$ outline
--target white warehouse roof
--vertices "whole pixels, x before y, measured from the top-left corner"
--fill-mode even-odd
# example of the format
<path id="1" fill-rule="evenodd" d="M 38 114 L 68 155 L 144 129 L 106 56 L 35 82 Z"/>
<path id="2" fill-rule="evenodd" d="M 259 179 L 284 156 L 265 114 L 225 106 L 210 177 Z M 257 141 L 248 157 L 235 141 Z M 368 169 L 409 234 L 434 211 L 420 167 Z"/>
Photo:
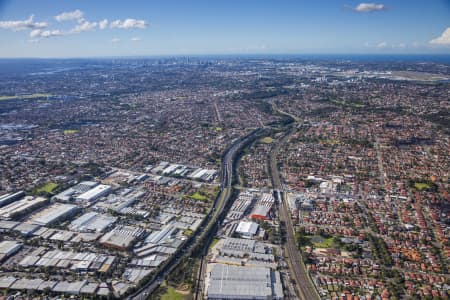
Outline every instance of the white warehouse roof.
<path id="1" fill-rule="evenodd" d="M 78 196 L 77 195 L 77 200 L 86 201 L 91 201 L 95 200 L 100 197 L 105 195 L 108 194 L 111 189 L 111 186 L 101 184 L 89 190 Z"/>
<path id="2" fill-rule="evenodd" d="M 243 221 L 241 221 L 238 226 L 236 230 L 236 232 L 248 236 L 255 235 L 258 229 L 258 224 L 253 222 Z"/>

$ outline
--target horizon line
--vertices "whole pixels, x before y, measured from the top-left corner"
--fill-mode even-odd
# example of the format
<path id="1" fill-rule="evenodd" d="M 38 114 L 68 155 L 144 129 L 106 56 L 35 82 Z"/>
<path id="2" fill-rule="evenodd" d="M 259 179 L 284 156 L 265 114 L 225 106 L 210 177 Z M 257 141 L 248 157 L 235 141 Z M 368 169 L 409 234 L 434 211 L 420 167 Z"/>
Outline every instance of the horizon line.
<path id="1" fill-rule="evenodd" d="M 292 57 L 309 56 L 347 56 L 351 55 L 358 56 L 389 56 L 393 55 L 398 56 L 422 56 L 426 57 L 433 56 L 450 56 L 450 53 L 398 53 L 394 52 L 390 53 L 363 53 L 359 52 L 339 53 L 283 53 L 238 53 L 198 54 L 193 53 L 191 54 L 160 54 L 138 55 L 104 55 L 82 56 L 31 56 L 24 56 L 10 57 L 6 56 L 4 57 L 0 56 L 0 60 L 26 59 L 100 59 L 114 59 L 137 58 L 167 58 L 186 57 L 184 58 L 193 57 L 215 57 L 258 56 L 288 56 Z"/>

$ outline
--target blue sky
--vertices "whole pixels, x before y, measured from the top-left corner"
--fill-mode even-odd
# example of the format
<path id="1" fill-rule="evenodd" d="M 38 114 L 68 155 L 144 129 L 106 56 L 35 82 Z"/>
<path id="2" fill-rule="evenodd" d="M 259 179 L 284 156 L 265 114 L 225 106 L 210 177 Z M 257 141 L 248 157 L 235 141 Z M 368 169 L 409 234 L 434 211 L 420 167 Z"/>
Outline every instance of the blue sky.
<path id="1" fill-rule="evenodd" d="M 0 57 L 72 57 L 213 54 L 293 54 L 410 53 L 450 53 L 450 0 L 392 0 L 388 1 L 314 0 L 138 0 L 117 1 L 85 0 L 0 0 Z"/>

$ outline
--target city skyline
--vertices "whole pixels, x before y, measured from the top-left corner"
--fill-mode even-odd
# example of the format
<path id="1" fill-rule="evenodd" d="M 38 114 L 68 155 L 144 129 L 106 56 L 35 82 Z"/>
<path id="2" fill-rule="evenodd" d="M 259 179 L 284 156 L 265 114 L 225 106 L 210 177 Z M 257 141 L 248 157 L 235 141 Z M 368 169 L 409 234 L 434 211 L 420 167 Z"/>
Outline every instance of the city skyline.
<path id="1" fill-rule="evenodd" d="M 318 4 L 311 1 L 217 1 L 213 3 L 198 1 L 187 3 L 179 1 L 134 1 L 130 3 L 109 3 L 105 1 L 61 1 L 48 0 L 39 2 L 21 1 L 0 1 L 0 41 L 3 45 L 0 51 L 0 57 L 85 57 L 118 56 L 189 55 L 266 54 L 450 54 L 450 2 L 443 0 L 430 2 L 418 0 L 412 1 L 322 1 Z"/>

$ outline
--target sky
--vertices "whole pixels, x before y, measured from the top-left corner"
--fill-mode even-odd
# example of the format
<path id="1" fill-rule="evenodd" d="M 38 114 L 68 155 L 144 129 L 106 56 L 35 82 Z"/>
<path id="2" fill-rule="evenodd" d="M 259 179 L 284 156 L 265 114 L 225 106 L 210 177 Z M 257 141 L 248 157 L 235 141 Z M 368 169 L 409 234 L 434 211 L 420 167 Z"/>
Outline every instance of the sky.
<path id="1" fill-rule="evenodd" d="M 0 57 L 81 57 L 126 56 L 255 54 L 450 54 L 450 0 L 381 0 L 377 1 L 329 0 L 131 0 L 124 1 L 99 0 L 0 0 Z"/>

